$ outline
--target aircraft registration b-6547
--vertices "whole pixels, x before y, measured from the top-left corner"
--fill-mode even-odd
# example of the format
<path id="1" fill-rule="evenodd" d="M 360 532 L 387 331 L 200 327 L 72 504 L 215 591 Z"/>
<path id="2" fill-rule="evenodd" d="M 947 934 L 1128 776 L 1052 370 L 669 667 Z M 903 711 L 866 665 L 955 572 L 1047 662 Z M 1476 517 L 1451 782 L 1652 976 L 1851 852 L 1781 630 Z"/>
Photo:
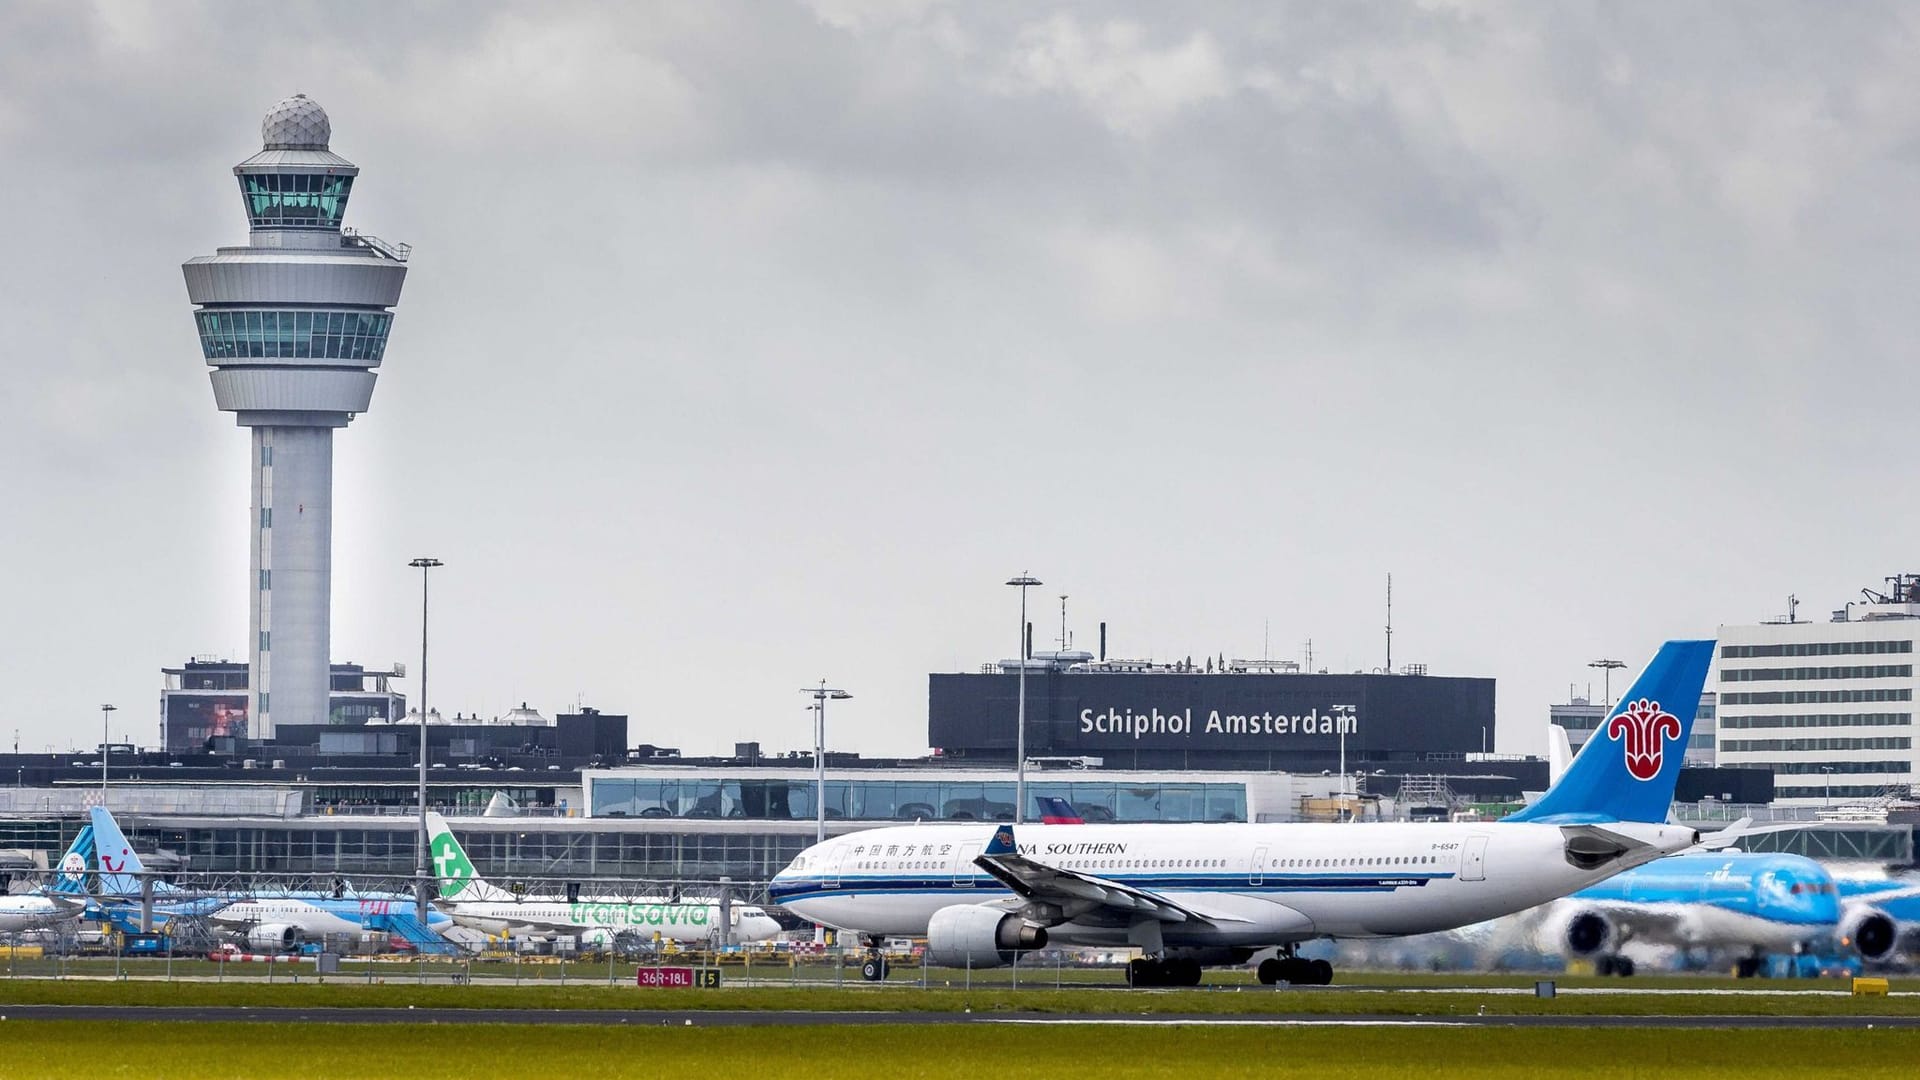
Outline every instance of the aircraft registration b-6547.
<path id="1" fill-rule="evenodd" d="M 1262 983 L 1328 984 L 1334 974 L 1328 961 L 1298 958 L 1294 947 L 1310 939 L 1394 937 L 1447 930 L 1534 907 L 1699 842 L 1697 831 L 1665 822 L 1714 645 L 1711 641 L 1668 641 L 1560 778 L 1536 803 L 1496 823 L 1466 823 L 1019 825 L 913 825 L 864 831 L 812 845 L 775 877 L 769 894 L 776 902 L 810 921 L 859 935 L 876 949 L 862 968 L 868 979 L 886 975 L 876 946 L 885 936 L 925 936 L 930 962 L 959 968 L 1011 964 L 1019 951 L 1057 944 L 1140 949 L 1127 974 L 1131 985 L 1198 985 L 1203 964 L 1245 963 L 1267 949 L 1276 953 L 1257 967 Z"/>

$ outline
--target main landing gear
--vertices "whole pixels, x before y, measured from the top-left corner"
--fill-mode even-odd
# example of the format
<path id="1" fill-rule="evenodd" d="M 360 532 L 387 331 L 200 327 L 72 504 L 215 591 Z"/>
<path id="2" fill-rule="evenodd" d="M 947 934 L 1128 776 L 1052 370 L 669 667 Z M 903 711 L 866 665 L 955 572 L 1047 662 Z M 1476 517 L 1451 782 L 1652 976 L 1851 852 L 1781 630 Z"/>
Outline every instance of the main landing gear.
<path id="1" fill-rule="evenodd" d="M 1188 959 L 1157 959 L 1141 958 L 1129 962 L 1127 969 L 1128 986 L 1136 988 L 1163 987 L 1195 987 L 1201 985 L 1202 969 L 1199 961 Z"/>
<path id="2" fill-rule="evenodd" d="M 1625 955 L 1603 955 L 1595 959 L 1595 973 L 1601 976 L 1610 976 L 1631 977 L 1635 972 L 1635 962 Z"/>
<path id="3" fill-rule="evenodd" d="M 1297 957 L 1289 953 L 1263 960 L 1256 969 L 1257 979 L 1264 985 L 1275 985 L 1283 982 L 1297 986 L 1309 985 L 1324 986 L 1332 984 L 1333 970 L 1330 962 L 1322 959 L 1309 960 Z"/>
<path id="4" fill-rule="evenodd" d="M 889 965 L 881 949 L 881 938 L 869 938 L 864 941 L 866 951 L 860 968 L 862 979 L 872 982 L 884 982 L 889 975 Z"/>

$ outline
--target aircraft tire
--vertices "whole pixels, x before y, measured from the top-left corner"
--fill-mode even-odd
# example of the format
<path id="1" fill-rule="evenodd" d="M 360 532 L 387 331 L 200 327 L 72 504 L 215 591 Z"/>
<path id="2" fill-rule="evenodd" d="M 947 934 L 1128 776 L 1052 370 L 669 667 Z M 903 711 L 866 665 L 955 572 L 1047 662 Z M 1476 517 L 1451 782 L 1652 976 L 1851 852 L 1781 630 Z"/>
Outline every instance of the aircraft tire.
<path id="1" fill-rule="evenodd" d="M 1758 969 L 1758 963 L 1756 959 L 1751 957 L 1742 957 L 1735 964 L 1735 974 L 1737 978 L 1746 979 L 1755 977 Z"/>
<path id="2" fill-rule="evenodd" d="M 871 958 L 862 963 L 861 974 L 864 980 L 876 982 L 884 981 L 887 976 L 887 965 L 883 958 Z"/>
<path id="3" fill-rule="evenodd" d="M 1256 969 L 1256 976 L 1259 982 L 1263 985 L 1271 986 L 1283 981 L 1287 962 L 1277 958 L 1269 958 L 1261 962 Z"/>
<path id="4" fill-rule="evenodd" d="M 1615 970 L 1615 958 L 1610 955 L 1601 955 L 1595 959 L 1594 963 L 1596 975 L 1604 977 L 1613 975 Z"/>
<path id="5" fill-rule="evenodd" d="M 1168 963 L 1168 983 L 1175 986 L 1194 987 L 1201 985 L 1204 970 L 1197 960 L 1177 960 Z"/>
<path id="6" fill-rule="evenodd" d="M 1316 959 L 1307 962 L 1307 984 L 1312 985 L 1326 986 L 1331 984 L 1333 977 L 1333 970 L 1330 962 L 1323 959 Z"/>
<path id="7" fill-rule="evenodd" d="M 1633 960 L 1628 957 L 1623 956 L 1615 958 L 1613 973 L 1621 977 L 1632 977 L 1635 972 L 1635 965 Z"/>
<path id="8" fill-rule="evenodd" d="M 1167 985 L 1165 966 L 1157 961 L 1142 958 L 1130 961 L 1127 967 L 1127 982 L 1131 988 L 1149 988 Z"/>

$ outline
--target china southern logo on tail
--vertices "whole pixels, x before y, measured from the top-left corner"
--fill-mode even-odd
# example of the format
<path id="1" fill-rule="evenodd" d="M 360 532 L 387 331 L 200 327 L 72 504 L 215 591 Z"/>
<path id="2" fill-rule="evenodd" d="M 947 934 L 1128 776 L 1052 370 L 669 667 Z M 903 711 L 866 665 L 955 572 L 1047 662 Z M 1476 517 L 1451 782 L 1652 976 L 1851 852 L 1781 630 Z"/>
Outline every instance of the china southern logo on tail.
<path id="1" fill-rule="evenodd" d="M 1608 721 L 1605 730 L 1608 737 L 1624 744 L 1624 762 L 1630 775 L 1637 781 L 1651 781 L 1659 775 L 1663 761 L 1665 742 L 1682 738 L 1682 725 L 1677 717 L 1662 710 L 1658 702 L 1643 698 L 1631 703 Z"/>

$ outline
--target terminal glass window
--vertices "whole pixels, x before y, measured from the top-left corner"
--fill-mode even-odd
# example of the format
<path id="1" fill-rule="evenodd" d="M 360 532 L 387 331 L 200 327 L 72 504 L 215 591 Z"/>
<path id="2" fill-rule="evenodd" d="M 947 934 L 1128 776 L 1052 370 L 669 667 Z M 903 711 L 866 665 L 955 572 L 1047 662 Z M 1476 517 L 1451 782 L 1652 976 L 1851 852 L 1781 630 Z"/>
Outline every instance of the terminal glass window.
<path id="1" fill-rule="evenodd" d="M 338 229 L 343 218 L 353 180 L 352 176 L 300 173 L 281 174 L 250 174 L 239 177 L 251 225 L 255 228 L 301 228 Z"/>

